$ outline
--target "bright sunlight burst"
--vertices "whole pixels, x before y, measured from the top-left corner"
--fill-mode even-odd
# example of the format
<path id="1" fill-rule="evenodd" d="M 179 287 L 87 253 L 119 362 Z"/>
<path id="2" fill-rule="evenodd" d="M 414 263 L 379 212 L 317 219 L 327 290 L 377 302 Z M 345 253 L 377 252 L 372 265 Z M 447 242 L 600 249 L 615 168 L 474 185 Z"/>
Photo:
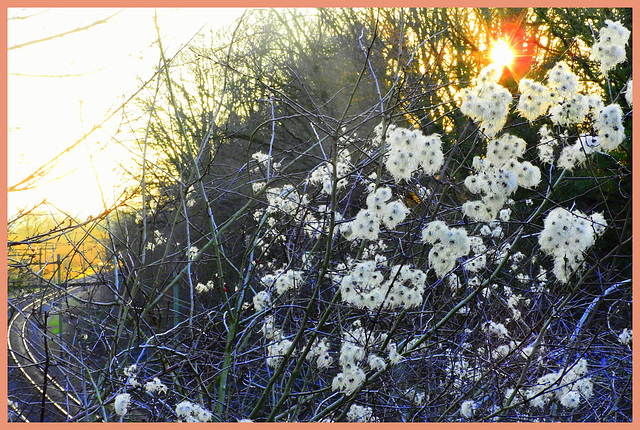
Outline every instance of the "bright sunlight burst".
<path id="1" fill-rule="evenodd" d="M 494 45 L 492 49 L 490 55 L 491 60 L 499 67 L 510 66 L 513 61 L 514 57 L 514 53 L 507 41 L 503 40 L 497 40 Z"/>

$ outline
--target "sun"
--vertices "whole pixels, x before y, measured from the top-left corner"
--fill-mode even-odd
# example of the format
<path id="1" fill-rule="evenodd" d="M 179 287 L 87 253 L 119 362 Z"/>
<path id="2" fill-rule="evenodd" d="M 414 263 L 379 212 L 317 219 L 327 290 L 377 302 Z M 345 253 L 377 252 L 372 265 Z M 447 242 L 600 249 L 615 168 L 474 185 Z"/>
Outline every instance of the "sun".
<path id="1" fill-rule="evenodd" d="M 501 68 L 505 66 L 509 67 L 512 63 L 514 59 L 514 53 L 507 41 L 501 39 L 495 42 L 492 48 L 490 55 L 491 59 L 495 65 Z"/>

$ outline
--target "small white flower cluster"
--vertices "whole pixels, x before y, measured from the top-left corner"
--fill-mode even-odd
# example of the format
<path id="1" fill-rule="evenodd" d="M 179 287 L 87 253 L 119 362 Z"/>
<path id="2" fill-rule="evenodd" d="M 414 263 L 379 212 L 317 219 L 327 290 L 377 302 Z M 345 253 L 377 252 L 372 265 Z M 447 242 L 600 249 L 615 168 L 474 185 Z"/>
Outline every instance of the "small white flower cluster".
<path id="1" fill-rule="evenodd" d="M 618 64 L 623 62 L 626 58 L 626 52 L 625 48 L 628 43 L 630 31 L 622 26 L 621 22 L 614 22 L 610 20 L 605 20 L 606 27 L 600 28 L 598 41 L 592 46 L 590 58 L 600 63 L 601 72 L 605 75 Z"/>
<path id="2" fill-rule="evenodd" d="M 129 366 L 124 368 L 123 371 L 124 374 L 127 378 L 126 384 L 131 386 L 136 387 L 141 384 L 137 381 L 137 376 L 138 366 L 135 364 L 133 364 Z"/>
<path id="3" fill-rule="evenodd" d="M 457 259 L 466 255 L 470 252 L 470 241 L 465 229 L 461 228 L 450 228 L 442 221 L 437 220 L 429 223 L 422 231 L 422 241 L 433 245 L 428 257 L 429 267 L 434 269 L 438 277 L 442 278 L 446 274 L 454 268 Z"/>
<path id="4" fill-rule="evenodd" d="M 331 215 L 330 209 L 325 205 L 319 205 L 315 213 L 309 212 L 305 214 L 303 221 L 304 230 L 308 237 L 312 239 L 328 234 L 329 230 Z M 334 212 L 334 221 L 338 223 L 342 220 L 342 216 L 339 212 Z M 339 223 L 334 230 L 334 234 L 339 233 L 341 228 Z"/>
<path id="5" fill-rule="evenodd" d="M 426 281 L 427 277 L 425 272 L 419 269 L 413 269 L 406 265 L 395 265 L 391 267 L 389 274 L 387 300 L 385 303 L 387 308 L 392 309 L 399 307 L 404 307 L 408 309 L 419 307 L 422 303 L 422 299 L 426 286 Z"/>
<path id="6" fill-rule="evenodd" d="M 627 328 L 626 328 L 618 335 L 618 339 L 622 345 L 629 346 L 631 345 L 632 339 L 632 330 Z"/>
<path id="7" fill-rule="evenodd" d="M 508 331 L 503 323 L 497 323 L 493 321 L 488 321 L 490 322 L 482 324 L 482 328 L 485 333 L 495 336 L 499 339 L 503 340 L 504 339 L 510 338 Z M 511 339 L 508 343 L 502 344 L 492 349 L 489 354 L 491 361 L 496 361 L 505 357 L 515 350 L 517 346 L 516 342 Z M 487 353 L 484 347 L 480 347 L 478 350 L 478 355 L 483 356 Z"/>
<path id="8" fill-rule="evenodd" d="M 358 363 L 365 358 L 365 349 L 355 343 L 345 340 L 342 344 L 339 361 L 341 366 L 342 371 L 335 376 L 332 382 L 332 387 L 333 391 L 339 391 L 349 395 L 355 391 L 363 384 L 366 379 L 366 374 L 364 370 Z"/>
<path id="9" fill-rule="evenodd" d="M 486 158 L 482 161 L 482 165 L 487 170 L 489 170 L 504 167 L 514 160 L 522 157 L 526 149 L 526 142 L 522 139 L 510 134 L 506 133 L 498 138 L 490 140 L 487 145 Z"/>
<path id="10" fill-rule="evenodd" d="M 287 243 L 291 238 L 284 235 L 279 227 L 284 222 L 293 225 L 303 226 L 304 232 L 311 237 L 320 232 L 319 228 L 326 225 L 321 222 L 308 210 L 309 200 L 307 195 L 298 193 L 294 187 L 271 187 L 264 192 L 267 202 L 266 208 L 257 209 L 253 213 L 253 217 L 257 224 L 264 228 L 260 235 L 256 237 L 254 244 L 255 248 L 265 254 L 274 243 Z M 273 265 L 267 262 L 267 266 Z"/>
<path id="11" fill-rule="evenodd" d="M 128 377 L 134 377 L 137 375 L 137 371 L 138 369 L 136 364 L 132 364 L 132 365 L 125 367 L 123 370 L 124 375 Z"/>
<path id="12" fill-rule="evenodd" d="M 198 294 L 202 294 L 210 291 L 214 289 L 215 286 L 213 281 L 211 280 L 206 283 L 207 284 L 198 283 L 195 288 L 195 289 Z"/>
<path id="13" fill-rule="evenodd" d="M 398 364 L 403 361 L 404 358 L 402 354 L 397 351 L 397 344 L 392 342 L 387 345 L 388 358 L 390 363 L 394 364 Z"/>
<path id="14" fill-rule="evenodd" d="M 548 78 L 548 86 L 552 91 L 552 98 L 556 93 L 558 103 L 553 106 L 549 109 L 551 120 L 554 124 L 566 126 L 582 123 L 590 111 L 590 97 L 578 93 L 578 78 L 570 69 L 566 63 L 561 61 L 554 66 L 549 73 Z"/>
<path id="15" fill-rule="evenodd" d="M 586 160 L 586 155 L 594 151 L 598 144 L 597 140 L 591 136 L 579 136 L 573 145 L 567 146 L 564 147 L 558 159 L 558 167 L 563 169 L 572 170 L 574 167 L 579 166 Z"/>
<path id="16" fill-rule="evenodd" d="M 346 416 L 348 422 L 377 422 L 378 420 L 373 414 L 372 407 L 361 406 L 354 403 L 351 406 Z"/>
<path id="17" fill-rule="evenodd" d="M 496 135 L 502 128 L 506 122 L 509 106 L 512 100 L 511 93 L 505 88 L 498 84 L 501 74 L 501 70 L 493 63 L 482 69 L 479 75 L 475 80 L 476 87 L 472 88 L 465 88 L 460 91 L 461 104 L 460 109 L 463 114 L 478 122 L 482 130 L 487 136 L 492 137 Z"/>
<path id="18" fill-rule="evenodd" d="M 396 200 L 389 202 L 388 201 L 391 197 L 391 189 L 387 187 L 382 187 L 377 189 L 374 193 L 370 193 L 367 197 L 367 208 L 377 215 L 383 224 L 390 230 L 394 228 L 405 219 L 408 212 L 407 208 L 402 201 Z"/>
<path id="19" fill-rule="evenodd" d="M 261 278 L 261 282 L 266 285 L 268 289 L 275 288 L 278 295 L 282 295 L 288 291 L 297 289 L 303 282 L 303 278 L 304 272 L 300 270 L 295 270 L 291 269 L 289 270 L 279 269 L 274 272 L 276 273 L 266 275 Z M 256 300 L 263 300 L 260 298 Z"/>
<path id="20" fill-rule="evenodd" d="M 166 239 L 160 231 L 154 229 L 153 234 L 153 240 L 148 242 L 147 241 L 146 248 L 148 250 L 153 251 L 156 247 L 165 243 L 166 243 Z"/>
<path id="21" fill-rule="evenodd" d="M 303 283 L 303 276 L 304 272 L 297 270 L 288 270 L 277 274 L 275 284 L 276 291 L 280 296 L 289 290 L 294 290 Z"/>
<path id="22" fill-rule="evenodd" d="M 314 184 L 322 184 L 322 192 L 328 195 L 331 195 L 334 181 L 332 177 L 333 173 L 333 163 L 327 162 L 314 169 L 309 178 L 307 183 Z M 350 170 L 349 161 L 350 155 L 349 151 L 345 147 L 338 155 L 338 159 L 336 165 L 336 169 L 337 181 L 336 185 L 338 190 L 344 188 L 348 183 L 347 176 Z"/>
<path id="23" fill-rule="evenodd" d="M 504 324 L 491 321 L 487 322 L 489 323 L 484 323 L 482 327 L 484 332 L 487 333 L 492 334 L 500 338 L 509 338 L 509 333 Z"/>
<path id="24" fill-rule="evenodd" d="M 258 164 L 262 164 L 266 163 L 269 159 L 270 158 L 268 154 L 263 153 L 262 151 L 255 152 L 257 153 L 252 154 L 251 158 L 255 160 Z"/>
<path id="25" fill-rule="evenodd" d="M 270 295 L 267 290 L 266 292 L 265 290 L 259 292 L 255 295 L 254 296 L 252 300 L 253 304 L 255 310 L 259 312 L 265 309 L 269 305 L 270 301 Z"/>
<path id="26" fill-rule="evenodd" d="M 519 320 L 521 317 L 521 311 L 517 309 L 518 303 L 524 302 L 525 306 L 529 306 L 531 301 L 530 299 L 524 299 L 522 295 L 518 294 L 514 294 L 511 288 L 507 286 L 503 286 L 503 290 L 506 298 L 507 305 L 511 312 L 514 320 Z M 527 285 L 531 285 L 532 281 L 531 277 L 522 273 L 518 273 L 517 277 L 523 284 Z M 519 259 L 515 259 L 512 261 L 519 261 Z M 512 265 L 512 269 L 515 273 L 516 270 L 514 270 Z M 518 266 L 515 263 L 514 266 Z"/>
<path id="27" fill-rule="evenodd" d="M 418 129 L 411 130 L 394 126 L 390 126 L 387 131 L 386 141 L 390 145 L 388 155 L 385 162 L 385 166 L 396 182 L 410 179 L 414 171 L 421 167 L 426 174 L 433 175 L 440 169 L 444 161 L 442 149 L 442 142 L 439 134 L 434 134 L 426 136 Z"/>
<path id="28" fill-rule="evenodd" d="M 313 359 L 317 357 L 315 362 L 318 369 L 322 370 L 326 369 L 333 363 L 333 359 L 329 353 L 329 346 L 328 339 L 324 338 L 321 340 L 316 342 L 309 352 L 306 357 L 308 361 L 313 361 Z"/>
<path id="29" fill-rule="evenodd" d="M 506 208 L 501 210 L 500 210 L 498 214 L 500 221 L 505 222 L 509 222 L 511 215 L 512 211 L 511 208 Z"/>
<path id="30" fill-rule="evenodd" d="M 293 216 L 299 211 L 300 207 L 308 204 L 306 196 L 302 196 L 292 187 L 283 186 L 271 188 L 265 191 L 265 195 L 268 201 L 268 206 L 266 210 L 267 214 L 287 214 Z M 255 217 L 261 218 L 262 214 L 257 210 Z"/>
<path id="31" fill-rule="evenodd" d="M 594 126 L 597 132 L 597 141 L 601 150 L 608 152 L 613 150 L 618 147 L 625 137 L 622 123 L 623 115 L 621 107 L 617 104 L 611 104 L 602 109 L 596 119 Z"/>
<path id="32" fill-rule="evenodd" d="M 547 274 L 551 272 L 538 264 L 538 274 L 531 280 L 534 282 L 529 282 L 530 291 L 534 293 L 546 293 L 549 291 L 548 287 L 549 282 Z"/>
<path id="33" fill-rule="evenodd" d="M 515 341 L 511 340 L 508 344 L 503 344 L 496 347 L 491 351 L 491 361 L 497 361 L 507 356 L 516 349 L 517 345 Z"/>
<path id="34" fill-rule="evenodd" d="M 607 224 L 602 214 L 598 213 L 588 216 L 578 210 L 570 211 L 559 207 L 550 211 L 544 222 L 544 228 L 539 237 L 539 243 L 542 251 L 554 258 L 554 264 L 553 273 L 560 282 L 566 283 L 571 275 L 582 265 L 585 251 L 595 243 L 595 239 L 603 233 Z"/>
<path id="35" fill-rule="evenodd" d="M 477 407 L 478 406 L 476 402 L 472 400 L 466 400 L 461 404 L 460 413 L 463 418 L 468 419 L 472 418 L 476 411 Z"/>
<path id="36" fill-rule="evenodd" d="M 598 136 L 585 135 L 579 136 L 573 145 L 568 145 L 563 148 L 558 161 L 558 167 L 570 170 L 586 161 L 586 156 L 598 150 L 608 152 L 618 147 L 625 137 L 622 123 L 623 115 L 622 110 L 618 104 L 612 104 L 605 107 L 601 97 L 597 95 L 583 95 L 578 93 L 578 79 L 570 70 L 566 63 L 560 62 L 549 72 L 548 85 L 551 90 L 550 99 L 559 101 L 549 111 L 553 124 L 565 126 L 583 123 L 587 116 L 591 117 L 594 122 L 593 127 Z M 558 139 L 553 138 L 547 126 L 543 125 L 539 131 L 541 141 L 538 147 L 539 157 L 543 163 L 551 164 L 554 158 L 554 152 L 553 147 L 559 143 Z M 560 140 L 565 140 L 566 133 L 560 136 Z"/>
<path id="37" fill-rule="evenodd" d="M 333 184 L 332 175 L 333 169 L 332 164 L 328 162 L 327 164 L 324 164 L 315 169 L 311 174 L 308 180 L 309 184 L 322 184 L 322 192 L 331 196 Z M 336 184 L 338 189 L 344 188 L 348 182 L 345 176 L 349 172 L 349 167 L 347 164 L 339 162 L 336 166 L 336 173 L 339 179 Z"/>
<path id="38" fill-rule="evenodd" d="M 551 90 L 544 85 L 527 78 L 522 78 L 519 85 L 520 96 L 517 109 L 527 120 L 532 121 L 545 114 L 554 101 Z"/>
<path id="39" fill-rule="evenodd" d="M 520 356 L 524 359 L 527 360 L 534 354 L 534 342 L 526 347 L 523 347 L 520 352 Z M 535 352 L 538 356 L 536 361 L 541 362 L 544 360 L 544 355 L 546 351 L 546 347 L 539 345 Z"/>
<path id="40" fill-rule="evenodd" d="M 282 331 L 281 329 L 276 328 L 275 323 L 275 319 L 273 315 L 269 315 L 269 316 L 265 318 L 263 323 L 262 330 L 263 334 L 267 340 L 272 340 L 274 339 L 279 340 L 283 338 Z"/>
<path id="41" fill-rule="evenodd" d="M 199 249 L 195 246 L 190 246 L 186 253 L 186 255 L 189 260 L 189 261 L 193 261 L 195 259 L 199 252 Z"/>
<path id="42" fill-rule="evenodd" d="M 518 158 L 522 157 L 526 148 L 526 142 L 522 139 L 509 134 L 505 134 L 501 137 L 488 141 L 486 157 L 482 160 L 479 156 L 474 157 L 473 166 L 477 173 L 469 176 L 465 179 L 465 185 L 472 193 L 481 195 L 481 200 L 465 202 L 462 206 L 463 213 L 476 221 L 492 221 L 507 202 L 510 195 L 514 193 L 518 187 L 533 188 L 540 184 L 541 176 L 539 168 L 526 161 L 519 162 Z"/>
<path id="43" fill-rule="evenodd" d="M 281 166 L 281 163 L 272 161 L 274 160 L 268 155 L 260 151 L 252 154 L 252 159 L 257 162 L 257 166 L 252 169 L 252 172 L 258 172 L 262 168 L 266 169 L 269 164 L 272 170 L 279 170 Z"/>
<path id="44" fill-rule="evenodd" d="M 481 270 L 486 267 L 487 263 L 487 248 L 481 237 L 471 236 L 469 238 L 470 247 L 472 256 L 463 263 L 465 270 L 471 273 L 475 273 Z M 499 225 L 496 229 L 500 228 Z"/>
<path id="45" fill-rule="evenodd" d="M 630 108 L 631 106 L 632 108 L 633 96 L 632 83 L 632 79 L 630 79 L 627 84 L 626 86 L 625 95 L 625 99 Z"/>
<path id="46" fill-rule="evenodd" d="M 450 273 L 444 277 L 445 283 L 448 288 L 454 293 L 462 286 L 462 283 L 459 278 L 455 273 Z"/>
<path id="47" fill-rule="evenodd" d="M 577 75 L 573 73 L 568 65 L 564 61 L 560 61 L 554 65 L 554 66 L 549 72 L 547 77 L 548 81 L 548 87 L 557 92 L 557 95 L 552 94 L 552 97 L 567 97 L 578 92 L 578 85 L 579 83 Z"/>
<path id="48" fill-rule="evenodd" d="M 538 133 L 540 137 L 540 142 L 538 146 L 538 156 L 541 162 L 547 164 L 552 164 L 554 159 L 554 147 L 560 143 L 559 140 L 553 137 L 546 123 L 539 129 Z M 566 136 L 564 135 L 560 138 L 564 140 Z"/>
<path id="49" fill-rule="evenodd" d="M 525 395 L 532 407 L 542 408 L 555 397 L 565 408 L 572 409 L 578 406 L 582 398 L 589 399 L 593 393 L 593 384 L 590 378 L 585 377 L 588 371 L 586 359 L 583 358 L 578 361 L 565 373 L 562 371 L 549 373 L 537 379 L 536 383 L 527 390 L 526 389 Z"/>
<path id="50" fill-rule="evenodd" d="M 368 260 L 363 262 L 356 263 L 350 273 L 345 276 L 340 283 L 340 290 L 343 301 L 358 308 L 376 310 L 381 306 L 385 309 L 394 309 L 400 307 L 413 308 L 421 304 L 426 284 L 426 274 L 421 270 L 399 265 L 393 266 L 390 270 L 389 279 L 385 280 L 383 274 L 376 270 L 376 260 Z"/>
<path id="51" fill-rule="evenodd" d="M 366 247 L 362 250 L 362 260 L 375 260 L 377 267 L 386 267 L 388 263 L 387 257 L 383 254 L 387 249 L 387 244 L 383 240 L 379 240 L 376 242 L 368 242 Z M 343 274 L 346 268 L 354 263 L 353 259 L 349 258 L 346 260 L 350 263 L 346 266 L 342 267 Z"/>
<path id="52" fill-rule="evenodd" d="M 116 396 L 114 402 L 114 407 L 116 414 L 122 417 L 127 413 L 131 398 L 131 395 L 128 393 L 121 393 Z"/>
<path id="53" fill-rule="evenodd" d="M 150 394 L 162 393 L 166 393 L 168 388 L 168 387 L 161 382 L 159 378 L 155 377 L 152 381 L 147 382 L 145 385 L 145 391 Z"/>
<path id="54" fill-rule="evenodd" d="M 372 370 L 379 370 L 384 369 L 387 365 L 386 361 L 382 358 L 373 353 L 367 353 L 367 348 L 373 350 L 379 349 L 382 343 L 386 338 L 385 334 L 380 335 L 371 332 L 362 327 L 362 323 L 358 320 L 353 324 L 352 328 L 344 333 L 340 354 L 339 362 L 341 367 L 341 371 L 334 378 L 332 382 L 332 389 L 350 395 L 360 387 L 366 379 L 366 374 L 363 368 L 365 361 Z M 401 355 L 396 353 L 396 356 L 392 356 L 391 350 L 389 356 L 389 362 L 396 364 L 402 359 Z M 387 351 L 392 344 L 395 353 L 395 343 L 390 343 L 387 347 Z"/>
<path id="55" fill-rule="evenodd" d="M 579 136 L 573 145 L 564 147 L 558 160 L 558 167 L 570 170 L 586 161 L 586 156 L 598 150 L 609 152 L 618 147 L 625 137 L 622 122 L 623 115 L 622 110 L 618 104 L 612 104 L 605 107 L 600 107 L 595 118 L 594 128 L 597 132 L 597 136 L 585 135 Z"/>
<path id="56" fill-rule="evenodd" d="M 257 181 L 255 181 L 251 183 L 251 186 L 254 193 L 257 193 L 265 187 L 265 182 Z"/>
<path id="57" fill-rule="evenodd" d="M 275 326 L 275 318 L 271 315 L 264 319 L 262 330 L 262 332 L 268 342 L 267 347 L 267 365 L 273 368 L 277 367 L 283 361 L 284 356 L 291 347 L 293 342 L 284 338 L 283 331 Z"/>
<path id="58" fill-rule="evenodd" d="M 374 240 L 378 238 L 380 226 L 379 217 L 373 212 L 367 209 L 363 209 L 358 212 L 355 219 L 342 225 L 340 229 L 342 233 L 348 240 L 363 239 Z"/>
<path id="59" fill-rule="evenodd" d="M 522 403 L 526 401 L 526 396 L 525 391 L 524 389 L 520 389 L 514 396 L 514 397 L 511 402 L 512 405 L 518 403 Z M 505 391 L 504 397 L 505 401 L 511 397 L 514 394 L 515 390 L 513 387 L 508 387 Z"/>
<path id="60" fill-rule="evenodd" d="M 384 224 L 388 229 L 393 229 L 406 218 L 406 216 L 409 211 L 402 201 L 398 200 L 387 202 L 392 198 L 392 193 L 390 187 L 381 187 L 368 195 L 367 200 L 367 208 L 359 211 L 354 220 L 342 225 L 340 229 L 343 235 L 349 240 L 362 239 L 377 240 L 380 230 L 380 223 Z"/>
<path id="61" fill-rule="evenodd" d="M 195 404 L 189 401 L 185 400 L 176 405 L 175 412 L 181 422 L 207 422 L 211 420 L 213 416 L 210 411 L 197 404 Z"/>
<path id="62" fill-rule="evenodd" d="M 293 342 L 287 339 L 281 339 L 267 345 L 267 365 L 272 368 L 274 368 L 280 365 L 284 358 L 284 356 L 291 347 Z"/>
<path id="63" fill-rule="evenodd" d="M 367 362 L 369 366 L 371 369 L 376 371 L 383 370 L 386 366 L 387 365 L 385 359 L 375 354 L 372 353 L 368 355 Z"/>

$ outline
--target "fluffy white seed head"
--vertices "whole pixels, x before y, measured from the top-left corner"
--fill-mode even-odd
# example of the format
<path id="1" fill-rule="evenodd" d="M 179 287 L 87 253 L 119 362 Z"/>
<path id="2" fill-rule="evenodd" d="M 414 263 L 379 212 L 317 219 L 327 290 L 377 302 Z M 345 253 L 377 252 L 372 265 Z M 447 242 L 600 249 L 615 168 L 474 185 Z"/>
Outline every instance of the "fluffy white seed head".
<path id="1" fill-rule="evenodd" d="M 461 104 L 460 108 L 462 113 L 468 116 L 479 124 L 482 130 L 487 136 L 492 137 L 496 135 L 502 128 L 506 121 L 509 107 L 512 97 L 509 91 L 505 88 L 499 85 L 498 82 L 501 72 L 494 64 L 493 63 L 481 70 L 480 74 L 475 80 L 475 87 L 462 89 L 459 93 Z"/>
<path id="2" fill-rule="evenodd" d="M 410 210 L 405 206 L 403 202 L 396 200 L 386 205 L 380 215 L 383 223 L 388 229 L 392 229 L 396 227 L 399 223 L 403 222 L 407 215 Z"/>
<path id="3" fill-rule="evenodd" d="M 266 308 L 268 306 L 270 299 L 269 293 L 266 291 L 259 291 L 253 298 L 253 305 L 255 310 L 259 312 Z"/>
<path id="4" fill-rule="evenodd" d="M 131 395 L 128 393 L 123 393 L 117 395 L 114 401 L 114 408 L 117 415 L 122 416 L 126 415 L 130 403 Z"/>
<path id="5" fill-rule="evenodd" d="M 606 222 L 601 214 L 595 213 L 590 218 L 578 210 L 570 211 L 563 208 L 555 208 L 545 217 L 544 228 L 538 239 L 542 251 L 554 258 L 554 273 L 560 282 L 567 282 L 572 273 L 579 269 L 582 264 L 586 250 L 594 244 L 597 234 L 601 234 L 606 226 Z"/>
<path id="6" fill-rule="evenodd" d="M 590 58 L 600 63 L 601 72 L 605 75 L 618 64 L 622 63 L 626 58 L 626 52 L 625 48 L 628 42 L 630 32 L 622 26 L 620 22 L 614 22 L 610 20 L 605 21 L 606 27 L 600 28 L 598 41 L 592 46 Z"/>
<path id="7" fill-rule="evenodd" d="M 577 142 L 576 144 L 570 146 L 566 146 L 562 151 L 558 159 L 558 167 L 563 169 L 570 170 L 570 171 L 579 166 L 583 164 L 586 160 L 586 155 L 581 143 Z"/>
<path id="8" fill-rule="evenodd" d="M 460 413 L 464 418 L 468 419 L 472 417 L 475 413 L 477 406 L 476 402 L 471 400 L 466 400 L 461 404 Z"/>
<path id="9" fill-rule="evenodd" d="M 580 401 L 580 393 L 576 391 L 569 391 L 563 395 L 560 399 L 561 404 L 565 407 L 571 409 L 575 408 L 579 405 Z"/>
<path id="10" fill-rule="evenodd" d="M 622 122 L 623 114 L 621 107 L 617 104 L 612 104 L 603 108 L 597 118 L 594 126 L 598 133 L 597 135 L 600 146 L 603 151 L 610 151 L 618 147 L 623 140 L 625 136 Z"/>
<path id="11" fill-rule="evenodd" d="M 157 377 L 150 381 L 145 384 L 145 389 L 148 393 L 153 394 L 166 393 L 168 386 L 164 385 Z"/>
<path id="12" fill-rule="evenodd" d="M 630 345 L 632 341 L 632 330 L 627 328 L 625 328 L 618 336 L 618 341 L 619 339 L 620 343 L 626 346 Z"/>
<path id="13" fill-rule="evenodd" d="M 517 109 L 523 117 L 530 121 L 532 121 L 545 114 L 553 102 L 551 95 L 551 91 L 545 86 L 524 77 L 520 82 L 519 87 L 520 93 L 521 93 Z"/>
<path id="14" fill-rule="evenodd" d="M 578 88 L 578 77 L 573 73 L 568 65 L 564 61 L 560 61 L 551 69 L 548 75 L 548 87 L 557 92 L 561 97 L 566 97 L 577 92 Z"/>
<path id="15" fill-rule="evenodd" d="M 372 408 L 364 406 L 359 405 L 355 404 L 352 404 L 346 417 L 348 422 L 372 422 L 377 421 L 377 418 L 373 416 Z"/>

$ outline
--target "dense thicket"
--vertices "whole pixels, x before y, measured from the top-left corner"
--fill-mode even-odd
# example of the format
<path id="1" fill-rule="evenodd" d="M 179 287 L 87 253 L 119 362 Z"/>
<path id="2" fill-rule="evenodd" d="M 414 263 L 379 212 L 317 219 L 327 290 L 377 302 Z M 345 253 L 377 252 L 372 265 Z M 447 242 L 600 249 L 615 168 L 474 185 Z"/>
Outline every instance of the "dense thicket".
<path id="1" fill-rule="evenodd" d="M 87 410 L 99 418 L 132 420 L 295 421 L 631 421 L 631 396 L 631 193 L 631 42 L 622 30 L 631 28 L 631 9 L 500 9 L 443 8 L 437 9 L 388 9 L 250 10 L 225 32 L 199 36 L 170 60 L 160 45 L 162 68 L 130 117 L 138 138 L 130 150 L 139 157 L 140 200 L 110 219 L 112 246 L 121 273 L 115 293 L 117 309 L 100 316 L 108 350 Z M 591 51 L 608 33 L 601 28 L 613 29 L 619 62 L 605 72 Z M 488 53 L 496 39 L 507 39 L 517 57 L 509 67 L 493 69 Z M 530 95 L 547 106 L 535 115 L 525 102 Z M 151 381 L 157 376 L 165 389 L 137 385 L 131 381 Z M 104 418 L 98 405 L 114 401 L 117 409 Z"/>

